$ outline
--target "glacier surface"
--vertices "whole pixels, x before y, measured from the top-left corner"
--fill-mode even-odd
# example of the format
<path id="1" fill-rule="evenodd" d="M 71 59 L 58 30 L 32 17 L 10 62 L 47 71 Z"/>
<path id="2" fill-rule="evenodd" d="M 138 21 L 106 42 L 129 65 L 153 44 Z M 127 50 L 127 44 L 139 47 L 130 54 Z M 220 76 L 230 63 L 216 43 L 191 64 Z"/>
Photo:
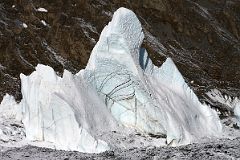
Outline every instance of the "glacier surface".
<path id="1" fill-rule="evenodd" d="M 116 130 L 121 130 L 122 127 L 134 129 L 144 134 L 161 135 L 166 138 L 167 144 L 174 145 L 188 144 L 206 136 L 217 136 L 221 131 L 222 127 L 216 112 L 206 105 L 200 103 L 197 97 L 189 87 L 180 73 L 172 60 L 169 57 L 160 68 L 154 66 L 145 49 L 141 47 L 144 36 L 141 25 L 135 14 L 131 11 L 124 8 L 120 8 L 114 14 L 111 22 L 104 28 L 98 41 L 93 50 L 86 68 L 75 75 L 65 70 L 62 77 L 57 76 L 51 67 L 42 65 L 38 65 L 33 73 L 30 76 L 20 75 L 22 87 L 22 92 L 23 98 L 18 107 L 16 113 L 23 123 L 26 131 L 26 138 L 32 141 L 44 141 L 53 143 L 57 149 L 74 150 L 91 153 L 98 153 L 109 149 L 108 141 L 103 141 L 99 135 Z"/>

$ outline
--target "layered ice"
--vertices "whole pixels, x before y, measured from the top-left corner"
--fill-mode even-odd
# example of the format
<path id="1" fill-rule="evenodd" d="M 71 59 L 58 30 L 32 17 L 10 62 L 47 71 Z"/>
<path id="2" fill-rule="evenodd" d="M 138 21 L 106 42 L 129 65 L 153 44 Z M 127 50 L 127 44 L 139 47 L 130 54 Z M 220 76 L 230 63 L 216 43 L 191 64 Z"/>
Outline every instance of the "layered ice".
<path id="1" fill-rule="evenodd" d="M 215 136 L 221 132 L 221 124 L 215 111 L 205 105 L 200 103 L 197 97 L 184 81 L 184 79 L 172 60 L 169 57 L 160 68 L 154 66 L 145 49 L 141 47 L 144 36 L 141 25 L 135 14 L 131 11 L 124 8 L 120 8 L 114 13 L 112 21 L 103 29 L 99 40 L 93 50 L 86 68 L 75 75 L 65 70 L 62 77 L 57 76 L 51 67 L 42 65 L 38 65 L 33 73 L 28 76 L 21 74 L 22 93 L 23 98 L 16 111 L 23 123 L 26 131 L 26 138 L 32 141 L 44 141 L 53 143 L 57 149 L 75 150 L 83 152 L 101 152 L 109 149 L 108 141 L 101 140 L 101 134 L 108 133 L 114 130 L 119 130 L 122 126 L 136 130 L 144 134 L 150 134 L 159 135 L 166 137 L 167 143 L 173 145 L 186 144 L 195 141 L 204 136 Z"/>
<path id="2" fill-rule="evenodd" d="M 159 68 L 153 65 L 148 55 L 146 50 L 140 47 L 142 43 L 144 36 L 141 25 L 135 14 L 131 11 L 124 8 L 120 8 L 115 13 L 112 20 L 103 30 L 99 40 L 92 52 L 87 66 L 85 70 L 78 73 L 88 80 L 97 91 L 104 101 L 107 107 L 118 122 L 127 127 L 132 127 L 146 133 L 167 135 L 167 143 L 182 144 L 189 143 L 200 137 L 204 136 L 215 135 L 221 131 L 221 124 L 215 111 L 214 111 L 207 106 L 200 103 L 197 97 L 185 82 L 182 76 L 170 58 Z"/>
<path id="3" fill-rule="evenodd" d="M 101 152 L 109 149 L 107 143 L 94 137 L 95 135 L 103 130 L 114 128 L 115 124 L 114 120 L 107 110 L 103 102 L 99 98 L 94 90 L 89 87 L 85 81 L 80 77 L 73 75 L 69 71 L 64 71 L 63 77 L 61 78 L 56 75 L 53 69 L 48 66 L 38 65 L 35 72 L 28 76 L 21 74 L 22 91 L 23 99 L 20 104 L 22 107 L 23 123 L 26 129 L 26 138 L 33 141 L 45 141 L 54 143 L 58 149 L 73 150 L 90 153 L 97 152 Z"/>

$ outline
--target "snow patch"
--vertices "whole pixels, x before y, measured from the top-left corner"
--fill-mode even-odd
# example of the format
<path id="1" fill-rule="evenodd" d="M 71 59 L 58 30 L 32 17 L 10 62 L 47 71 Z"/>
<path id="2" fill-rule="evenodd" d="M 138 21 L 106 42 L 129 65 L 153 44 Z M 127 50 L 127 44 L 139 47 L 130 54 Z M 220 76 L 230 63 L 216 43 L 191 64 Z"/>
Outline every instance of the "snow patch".
<path id="1" fill-rule="evenodd" d="M 28 27 L 26 23 L 22 23 L 23 28 L 27 28 Z"/>
<path id="2" fill-rule="evenodd" d="M 46 41 L 43 41 L 42 43 L 43 47 L 44 47 L 51 53 L 52 53 L 54 57 L 58 62 L 64 66 L 65 66 L 65 59 L 58 54 L 54 49 L 53 47 L 52 49 L 52 47 L 48 45 Z"/>
<path id="3" fill-rule="evenodd" d="M 47 26 L 47 25 L 46 21 L 42 20 L 41 19 L 41 23 L 45 26 Z"/>
<path id="4" fill-rule="evenodd" d="M 47 12 L 49 11 L 44 8 L 41 8 L 41 7 L 36 10 L 39 12 Z"/>

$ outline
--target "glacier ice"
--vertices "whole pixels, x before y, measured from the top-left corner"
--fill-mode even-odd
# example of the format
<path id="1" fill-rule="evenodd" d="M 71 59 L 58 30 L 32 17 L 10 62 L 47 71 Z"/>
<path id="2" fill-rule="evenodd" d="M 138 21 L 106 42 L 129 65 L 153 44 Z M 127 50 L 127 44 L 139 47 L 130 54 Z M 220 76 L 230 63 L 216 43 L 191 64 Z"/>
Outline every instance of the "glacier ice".
<path id="1" fill-rule="evenodd" d="M 21 110 L 20 106 L 19 108 L 17 103 L 18 102 L 16 102 L 14 97 L 8 94 L 6 94 L 3 98 L 3 99 L 0 105 L 0 113 L 1 117 L 6 118 L 15 119 L 20 121 L 21 119 L 21 114 L 19 114 Z"/>
<path id="2" fill-rule="evenodd" d="M 90 153 L 97 152 L 101 152 L 109 149 L 107 143 L 94 137 L 94 134 L 101 132 L 102 129 L 115 128 L 115 121 L 108 112 L 104 104 L 99 98 L 94 90 L 92 90 L 82 78 L 74 75 L 65 70 L 62 78 L 57 76 L 51 67 L 42 65 L 38 65 L 35 72 L 28 76 L 21 74 L 22 92 L 23 98 L 20 104 L 22 107 L 22 120 L 26 130 L 26 138 L 33 141 L 45 141 L 54 143 L 58 149 L 73 150 Z"/>
<path id="3" fill-rule="evenodd" d="M 240 99 L 239 102 L 234 108 L 234 113 L 240 123 Z"/>
<path id="4" fill-rule="evenodd" d="M 98 41 L 92 52 L 88 63 L 85 69 L 80 71 L 75 75 L 65 70 L 62 77 L 57 76 L 51 67 L 42 65 L 38 65 L 33 73 L 28 76 L 21 74 L 22 92 L 23 98 L 19 105 L 18 113 L 20 116 L 25 127 L 27 139 L 34 141 L 43 141 L 52 142 L 58 149 L 75 150 L 83 152 L 101 152 L 109 149 L 108 141 L 102 141 L 99 135 L 114 130 L 120 130 L 120 127 L 131 128 L 143 133 L 150 134 L 163 135 L 167 137 L 167 143 L 173 145 L 186 144 L 195 141 L 204 136 L 215 136 L 221 132 L 221 124 L 215 111 L 205 105 L 200 103 L 197 97 L 188 86 L 172 60 L 169 57 L 160 68 L 154 66 L 145 49 L 141 47 L 144 36 L 141 25 L 135 14 L 131 11 L 125 8 L 120 8 L 114 14 L 111 22 L 104 28 Z"/>
<path id="5" fill-rule="evenodd" d="M 232 97 L 227 95 L 223 95 L 218 89 L 213 89 L 206 93 L 206 94 L 215 104 L 216 102 L 221 104 L 227 107 L 229 111 L 230 110 L 233 111 L 234 115 L 236 116 L 240 123 L 240 99 L 237 97 Z"/>
<path id="6" fill-rule="evenodd" d="M 124 8 L 120 8 L 115 13 L 112 20 L 103 30 L 99 40 L 92 52 L 87 66 L 85 70 L 78 73 L 90 82 L 96 89 L 105 102 L 106 106 L 111 112 L 115 119 L 128 127 L 133 127 L 138 129 L 143 132 L 155 134 L 166 134 L 168 143 L 173 142 L 177 144 L 184 144 L 189 143 L 198 137 L 217 134 L 221 131 L 221 124 L 215 111 L 200 103 L 197 97 L 185 82 L 182 76 L 170 58 L 159 68 L 153 65 L 145 49 L 140 48 L 144 37 L 140 23 L 135 14 L 131 11 Z"/>
<path id="7" fill-rule="evenodd" d="M 0 145 L 3 146 L 10 146 L 14 143 L 22 141 L 22 138 L 23 140 L 25 136 L 25 132 L 20 120 L 21 120 L 21 117 L 19 117 L 20 113 L 19 115 L 20 108 L 16 102 L 13 96 L 11 96 L 8 94 L 6 94 L 3 98 L 3 99 L 0 105 Z"/>

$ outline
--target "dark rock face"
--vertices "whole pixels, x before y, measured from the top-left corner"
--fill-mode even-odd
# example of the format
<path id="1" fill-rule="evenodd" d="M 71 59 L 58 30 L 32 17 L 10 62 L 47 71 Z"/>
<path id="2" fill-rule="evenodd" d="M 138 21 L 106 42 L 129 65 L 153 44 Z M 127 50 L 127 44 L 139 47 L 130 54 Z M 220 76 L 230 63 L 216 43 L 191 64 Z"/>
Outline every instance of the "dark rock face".
<path id="1" fill-rule="evenodd" d="M 147 1 L 143 0 L 138 1 L 128 0 L 124 0 L 120 1 L 114 0 L 110 2 L 106 0 L 60 0 L 56 1 L 44 0 L 2 0 L 0 4 L 0 95 L 1 99 L 6 92 L 14 95 L 19 100 L 21 99 L 19 73 L 29 74 L 33 71 L 35 66 L 39 63 L 50 65 L 61 75 L 63 69 L 67 69 L 74 73 L 86 66 L 91 51 L 98 39 L 101 31 L 105 25 L 109 22 L 114 11 L 120 7 L 125 7 L 134 11 L 139 18 L 143 26 L 145 34 L 145 38 L 143 46 L 147 49 L 154 63 L 160 66 L 167 57 L 171 57 L 174 61 L 183 75 L 190 84 L 200 98 L 204 100 L 204 93 L 212 88 L 217 88 L 223 92 L 232 96 L 240 96 L 240 1 L 236 0 L 160 0 Z M 46 8 L 49 12 L 40 12 L 36 10 L 40 7 Z M 46 22 L 45 26 L 42 20 Z"/>

